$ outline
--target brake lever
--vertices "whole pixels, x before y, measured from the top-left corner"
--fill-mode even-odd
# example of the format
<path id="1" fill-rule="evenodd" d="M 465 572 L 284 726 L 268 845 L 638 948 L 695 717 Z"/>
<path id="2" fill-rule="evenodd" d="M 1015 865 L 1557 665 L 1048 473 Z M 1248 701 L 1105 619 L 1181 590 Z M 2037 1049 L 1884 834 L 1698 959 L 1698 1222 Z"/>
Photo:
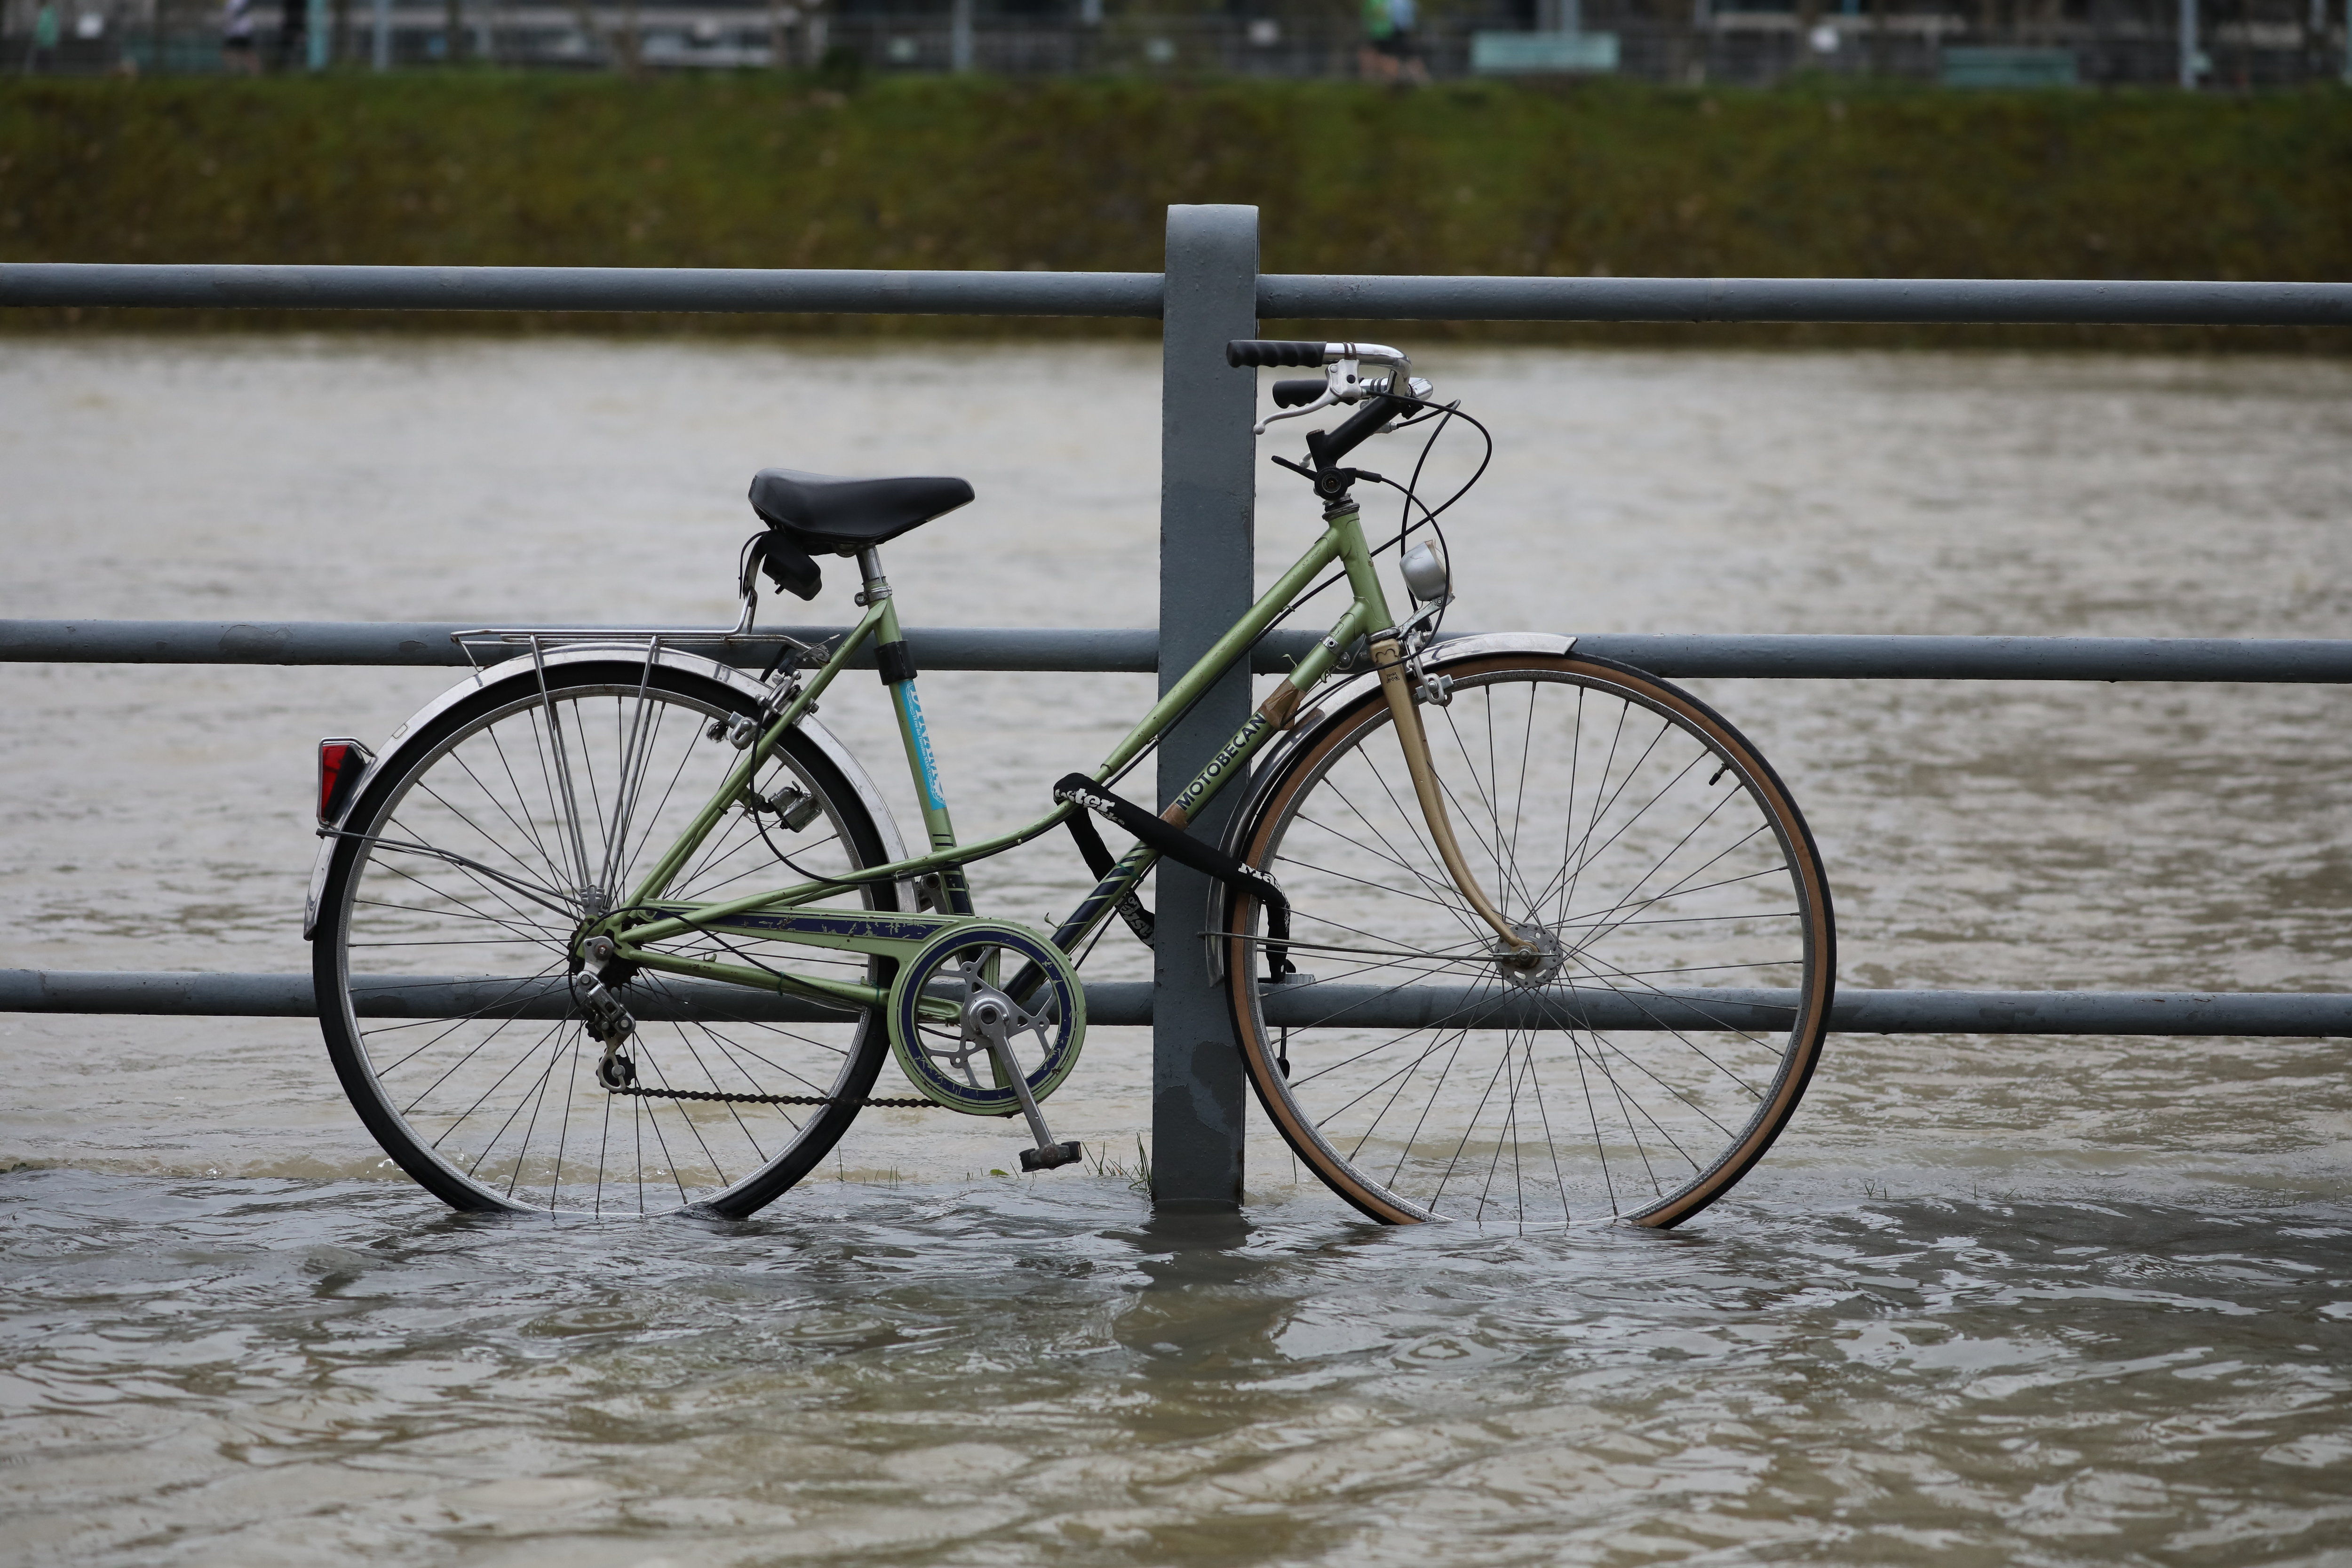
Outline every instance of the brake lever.
<path id="1" fill-rule="evenodd" d="M 1326 366 L 1327 387 L 1317 400 L 1297 407 L 1271 413 L 1253 425 L 1253 436 L 1263 436 L 1273 422 L 1304 416 L 1344 403 L 1355 404 L 1369 396 L 1396 395 L 1400 377 L 1402 383 L 1402 395 L 1416 402 L 1424 402 L 1434 389 L 1431 382 L 1396 371 L 1385 377 L 1365 378 L 1359 375 L 1359 360 L 1348 357 Z M 1402 415 L 1384 427 L 1382 433 L 1395 429 L 1407 416 Z"/>
<path id="2" fill-rule="evenodd" d="M 1310 414 L 1344 403 L 1355 403 L 1364 396 L 1368 389 L 1360 375 L 1359 358 L 1351 354 L 1335 360 L 1325 366 L 1326 387 L 1321 395 L 1313 401 L 1295 408 L 1271 413 L 1255 424 L 1253 436 L 1263 436 L 1273 423 Z"/>
<path id="3" fill-rule="evenodd" d="M 1313 402 L 1295 408 L 1271 413 L 1255 424 L 1253 430 L 1254 436 L 1264 436 L 1271 424 L 1280 420 L 1300 416 L 1337 405 L 1341 400 L 1328 384 L 1324 393 Z"/>

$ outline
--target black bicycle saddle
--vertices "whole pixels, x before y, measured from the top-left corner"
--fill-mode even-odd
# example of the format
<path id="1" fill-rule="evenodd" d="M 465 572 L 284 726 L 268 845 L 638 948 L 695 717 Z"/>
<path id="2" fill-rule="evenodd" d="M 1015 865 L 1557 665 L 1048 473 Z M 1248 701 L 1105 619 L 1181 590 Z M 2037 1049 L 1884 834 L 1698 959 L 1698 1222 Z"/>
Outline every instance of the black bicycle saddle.
<path id="1" fill-rule="evenodd" d="M 848 555 L 891 540 L 974 500 L 972 487 L 963 479 L 919 477 L 868 479 L 843 478 L 772 468 L 759 473 L 751 485 L 750 499 L 755 512 L 795 546 L 813 554 L 823 552 Z"/>
<path id="2" fill-rule="evenodd" d="M 751 506 L 771 531 L 755 542 L 756 561 L 781 590 L 812 600 L 822 587 L 821 570 L 813 557 L 818 553 L 849 554 L 887 542 L 975 499 L 971 486 L 962 479 L 940 477 L 852 479 L 771 468 L 757 474 L 749 490 Z"/>

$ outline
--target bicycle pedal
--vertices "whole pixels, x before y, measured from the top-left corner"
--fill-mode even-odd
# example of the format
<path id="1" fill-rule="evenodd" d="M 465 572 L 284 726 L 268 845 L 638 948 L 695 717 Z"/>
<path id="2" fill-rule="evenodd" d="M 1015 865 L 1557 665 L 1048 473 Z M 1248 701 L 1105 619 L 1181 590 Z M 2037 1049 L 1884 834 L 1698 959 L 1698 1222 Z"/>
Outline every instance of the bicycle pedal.
<path id="1" fill-rule="evenodd" d="M 1071 1141 L 1043 1148 L 1024 1148 L 1019 1152 L 1023 1171 L 1034 1173 L 1077 1163 L 1084 1158 L 1080 1142 Z"/>

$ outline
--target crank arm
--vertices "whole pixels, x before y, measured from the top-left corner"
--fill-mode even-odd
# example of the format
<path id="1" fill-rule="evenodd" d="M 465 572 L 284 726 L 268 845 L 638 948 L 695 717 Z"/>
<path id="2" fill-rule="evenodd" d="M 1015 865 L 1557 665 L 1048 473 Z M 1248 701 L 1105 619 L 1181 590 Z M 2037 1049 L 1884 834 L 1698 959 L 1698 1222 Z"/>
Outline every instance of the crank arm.
<path id="1" fill-rule="evenodd" d="M 983 1030 L 985 1042 L 998 1072 L 1012 1086 L 1036 1146 L 1020 1151 L 1023 1170 L 1034 1173 L 1076 1163 L 1083 1158 L 1082 1145 L 1076 1142 L 1055 1142 L 1024 1075 L 1021 1070 L 1002 1028 Z"/>

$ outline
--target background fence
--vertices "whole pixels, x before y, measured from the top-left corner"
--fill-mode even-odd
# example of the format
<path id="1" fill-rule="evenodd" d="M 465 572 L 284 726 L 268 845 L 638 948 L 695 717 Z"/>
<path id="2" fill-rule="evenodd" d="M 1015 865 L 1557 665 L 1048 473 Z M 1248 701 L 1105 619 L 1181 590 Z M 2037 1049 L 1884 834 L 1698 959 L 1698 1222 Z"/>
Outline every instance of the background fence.
<path id="1" fill-rule="evenodd" d="M 299 69 L 366 63 L 409 69 L 471 62 L 538 68 L 723 69 L 814 67 L 836 50 L 836 68 L 875 73 L 977 69 L 1013 76 L 1118 71 L 1298 78 L 1358 76 L 1363 36 L 1356 5 L 1263 0 L 1216 9 L 1066 0 L 739 0 L 510 4 L 504 0 L 260 0 L 254 7 L 255 59 L 265 68 Z M 1433 77 L 1471 75 L 1477 34 L 1538 31 L 1605 36 L 1615 73 L 1652 81 L 1766 85 L 1795 73 L 1937 80 L 1976 86 L 2181 83 L 2235 89 L 2342 78 L 2348 72 L 2343 0 L 1793 0 L 1654 5 L 1622 0 L 1423 0 L 1414 52 Z M 54 47 L 37 48 L 39 0 L 7 0 L 2 56 L 12 68 L 87 75 L 125 70 L 187 74 L 236 68 L 222 55 L 219 5 L 194 0 L 52 0 L 60 16 Z"/>

